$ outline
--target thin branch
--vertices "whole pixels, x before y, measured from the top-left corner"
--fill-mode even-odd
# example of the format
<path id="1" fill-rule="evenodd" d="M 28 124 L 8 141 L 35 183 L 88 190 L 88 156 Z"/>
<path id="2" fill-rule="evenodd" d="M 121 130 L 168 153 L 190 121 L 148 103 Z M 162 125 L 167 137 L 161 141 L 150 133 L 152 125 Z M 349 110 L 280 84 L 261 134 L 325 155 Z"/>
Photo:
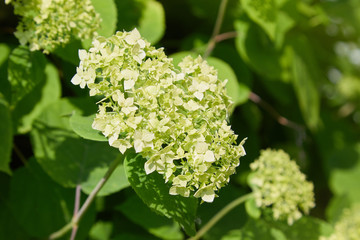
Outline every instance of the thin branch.
<path id="1" fill-rule="evenodd" d="M 27 164 L 26 158 L 25 157 L 22 153 L 20 149 L 19 149 L 15 143 L 13 143 L 13 147 L 14 151 L 19 158 L 22 163 L 26 166 Z"/>
<path id="2" fill-rule="evenodd" d="M 298 131 L 304 131 L 304 127 L 294 122 L 293 122 L 282 116 L 269 104 L 263 100 L 262 101 L 261 97 L 252 92 L 251 92 L 249 96 L 249 99 L 260 106 L 273 116 L 277 121 L 280 124 L 287 127 L 294 129 Z"/>
<path id="3" fill-rule="evenodd" d="M 220 34 L 216 36 L 215 37 L 215 42 L 218 43 L 225 40 L 237 37 L 238 33 L 235 31 L 231 31 L 233 32 L 228 32 Z"/>
<path id="4" fill-rule="evenodd" d="M 74 211 L 73 213 L 73 217 L 74 219 L 77 215 L 80 207 L 81 195 L 81 185 L 77 185 L 76 187 L 75 194 Z M 72 229 L 71 237 L 70 240 L 74 240 L 76 236 L 78 228 L 77 224 L 76 226 L 75 224 Z"/>
<path id="5" fill-rule="evenodd" d="M 227 205 L 209 220 L 196 234 L 196 235 L 188 239 L 189 240 L 197 240 L 199 239 L 209 230 L 221 219 L 228 213 L 233 209 L 250 198 L 253 197 L 253 193 L 249 193 L 247 194 L 242 196 L 234 200 Z"/>
<path id="6" fill-rule="evenodd" d="M 74 226 L 78 226 L 83 216 L 86 212 L 95 198 L 97 194 L 101 189 L 110 177 L 114 171 L 123 159 L 123 155 L 118 154 L 120 155 L 115 160 L 110 166 L 108 170 L 104 176 L 98 183 L 87 198 L 85 202 L 80 209 L 77 214 L 73 216 L 72 220 L 62 228 L 59 230 L 53 233 L 49 236 L 49 239 L 56 239 L 61 237 L 71 230 Z"/>
<path id="7" fill-rule="evenodd" d="M 204 54 L 204 58 L 206 58 L 210 55 L 212 51 L 215 46 L 216 42 L 216 36 L 219 35 L 220 30 L 223 20 L 227 4 L 228 0 L 222 0 L 220 4 L 220 5 L 216 21 L 213 31 L 212 36 L 209 41 L 208 44 L 207 48 Z"/>

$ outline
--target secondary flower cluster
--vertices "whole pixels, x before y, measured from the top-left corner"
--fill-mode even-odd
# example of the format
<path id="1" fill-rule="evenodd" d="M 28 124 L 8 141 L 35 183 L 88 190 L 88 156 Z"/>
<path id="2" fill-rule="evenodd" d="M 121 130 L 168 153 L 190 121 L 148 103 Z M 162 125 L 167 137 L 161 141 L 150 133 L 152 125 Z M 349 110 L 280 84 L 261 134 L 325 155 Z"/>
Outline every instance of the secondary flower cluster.
<path id="1" fill-rule="evenodd" d="M 93 124 L 93 128 L 101 131 L 109 140 L 110 145 L 117 148 L 123 153 L 129 148 L 133 148 L 147 160 L 144 167 L 147 175 L 155 171 L 163 175 L 166 182 L 173 183 L 169 194 L 188 197 L 192 191 L 195 197 L 201 197 L 203 201 L 212 202 L 218 189 L 225 185 L 239 164 L 239 158 L 244 155 L 243 142 L 236 144 L 237 137 L 226 122 L 231 102 L 226 94 L 225 86 L 226 82 L 220 81 L 217 76 L 217 71 L 201 58 L 186 57 L 179 65 L 180 70 L 176 69 L 171 59 L 166 56 L 162 49 L 156 49 L 141 37 L 136 29 L 130 32 L 118 32 L 110 38 L 97 37 L 93 42 L 93 46 L 89 51 L 79 50 L 79 56 L 81 61 L 76 73 L 71 82 L 83 88 L 87 86 L 90 90 L 90 96 L 99 95 L 103 97 L 99 104 L 99 110 Z"/>
<path id="2" fill-rule="evenodd" d="M 346 209 L 344 210 L 339 221 L 335 224 L 335 230 L 333 234 L 328 237 L 321 237 L 320 240 L 358 240 L 360 235 L 360 206 L 358 203 L 356 206 L 355 204 L 352 208 Z"/>
<path id="3" fill-rule="evenodd" d="M 52 51 L 58 46 L 69 42 L 72 35 L 80 39 L 90 39 L 95 36 L 95 32 L 100 26 L 101 19 L 94 9 L 91 0 L 33 0 L 29 1 L 13 0 L 6 0 L 5 3 L 11 3 L 14 7 L 15 14 L 21 16 L 21 20 L 14 35 L 19 39 L 21 45 L 29 44 L 31 52 L 42 49 L 44 53 L 48 53 Z"/>
<path id="4" fill-rule="evenodd" d="M 273 213 L 273 217 L 276 219 L 286 219 L 289 225 L 291 224 L 302 216 L 301 210 L 307 214 L 311 208 L 315 206 L 314 202 L 313 183 L 306 181 L 304 174 L 300 172 L 298 165 L 293 161 L 291 161 L 288 154 L 281 150 L 276 151 L 276 150 L 267 149 L 262 151 L 260 157 L 254 162 L 250 166 L 253 172 L 250 176 L 250 185 L 252 188 L 254 193 L 257 206 L 264 208 L 271 206 Z"/>

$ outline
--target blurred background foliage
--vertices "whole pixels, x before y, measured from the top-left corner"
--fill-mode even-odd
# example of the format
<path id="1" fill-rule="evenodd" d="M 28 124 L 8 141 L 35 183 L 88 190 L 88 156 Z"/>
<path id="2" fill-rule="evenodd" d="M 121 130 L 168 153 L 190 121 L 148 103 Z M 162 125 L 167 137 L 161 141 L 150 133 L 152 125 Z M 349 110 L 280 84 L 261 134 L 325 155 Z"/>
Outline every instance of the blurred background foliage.
<path id="1" fill-rule="evenodd" d="M 312 210 L 309 218 L 298 222 L 288 229 L 265 220 L 257 221 L 247 215 L 244 207 L 239 207 L 222 219 L 203 239 L 314 239 L 329 229 L 344 209 L 360 201 L 360 72 L 360 0 L 229 0 L 219 34 L 212 39 L 216 43 L 213 49 L 207 47 L 213 32 L 221 0 L 186 0 L 178 1 L 158 0 L 91 0 L 103 20 L 98 34 L 108 37 L 116 31 L 138 29 L 144 38 L 161 48 L 178 63 L 186 54 L 203 55 L 210 52 L 209 63 L 218 69 L 220 78 L 229 80 L 228 90 L 235 103 L 230 121 L 240 140 L 248 136 L 245 146 L 247 154 L 227 187 L 223 188 L 213 204 L 200 204 L 195 222 L 199 227 L 231 200 L 249 191 L 246 180 L 250 163 L 259 156 L 260 148 L 281 148 L 288 152 L 315 185 L 316 208 Z M 88 92 L 72 85 L 70 81 L 79 62 L 77 49 L 90 47 L 91 40 L 74 40 L 47 56 L 39 52 L 31 52 L 25 47 L 20 46 L 13 34 L 19 19 L 13 13 L 13 8 L 2 1 L 0 7 L 0 239 L 42 239 L 71 220 L 76 185 L 82 185 L 82 201 L 104 174 L 109 165 L 118 154 L 105 143 L 83 140 L 74 132 L 68 118 L 75 110 L 78 115 L 87 116 L 96 113 L 95 101 L 88 97 Z M 81 223 L 77 239 L 183 239 L 185 235 L 178 224 L 149 210 L 129 187 L 121 164 Z M 248 231 L 257 235 L 246 238 Z"/>

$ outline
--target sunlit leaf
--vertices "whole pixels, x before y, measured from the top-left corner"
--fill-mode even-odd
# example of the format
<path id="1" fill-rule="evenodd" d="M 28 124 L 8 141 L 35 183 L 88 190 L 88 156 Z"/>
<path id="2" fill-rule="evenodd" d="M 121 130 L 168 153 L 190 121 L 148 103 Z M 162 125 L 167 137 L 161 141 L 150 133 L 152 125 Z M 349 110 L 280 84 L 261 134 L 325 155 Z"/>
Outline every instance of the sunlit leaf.
<path id="1" fill-rule="evenodd" d="M 116 5 L 114 1 L 115 0 L 91 0 L 92 3 L 96 12 L 99 13 L 100 17 L 102 20 L 100 24 L 100 29 L 97 31 L 99 35 L 105 37 L 109 37 L 114 34 L 114 33 L 116 29 L 117 19 L 117 12 Z"/>
<path id="2" fill-rule="evenodd" d="M 92 124 L 94 120 L 95 116 L 96 115 L 85 116 L 87 117 L 81 116 L 76 112 L 74 112 L 70 118 L 70 125 L 73 131 L 81 137 L 85 139 L 96 141 L 101 141 L 106 142 L 108 141 L 106 137 L 100 132 L 92 128 Z"/>
<path id="3" fill-rule="evenodd" d="M 192 197 L 186 198 L 178 195 L 174 196 L 169 194 L 170 186 L 164 182 L 164 180 L 161 175 L 155 172 L 148 175 L 145 173 L 144 164 L 146 160 L 139 155 L 135 155 L 134 153 L 127 153 L 124 164 L 128 179 L 132 187 L 140 198 L 143 200 L 146 205 L 156 212 L 169 218 L 172 218 L 180 224 L 188 235 L 195 235 L 195 219 L 198 201 Z"/>
<path id="4" fill-rule="evenodd" d="M 165 13 L 162 5 L 160 2 L 153 0 L 123 0 L 116 2 L 118 10 L 118 14 L 119 18 L 117 26 L 117 30 L 123 30 L 130 31 L 137 27 L 141 35 L 141 36 L 153 44 L 157 42 L 161 39 L 165 32 Z"/>
<path id="5" fill-rule="evenodd" d="M 18 133 L 23 134 L 31 130 L 33 122 L 46 106 L 56 101 L 60 98 L 61 92 L 60 80 L 57 69 L 53 65 L 48 63 L 45 68 L 46 79 L 42 82 L 35 86 L 23 99 L 19 101 L 12 113 L 12 116 L 14 124 L 14 130 Z"/>
<path id="6" fill-rule="evenodd" d="M 45 58 L 43 54 L 39 52 L 30 52 L 28 48 L 24 46 L 20 46 L 13 50 L 9 57 L 8 70 L 8 79 L 11 85 L 11 105 L 14 106 L 24 97 L 30 92 L 32 91 L 35 86 L 39 84 L 45 80 L 45 75 L 44 71 L 46 62 Z"/>

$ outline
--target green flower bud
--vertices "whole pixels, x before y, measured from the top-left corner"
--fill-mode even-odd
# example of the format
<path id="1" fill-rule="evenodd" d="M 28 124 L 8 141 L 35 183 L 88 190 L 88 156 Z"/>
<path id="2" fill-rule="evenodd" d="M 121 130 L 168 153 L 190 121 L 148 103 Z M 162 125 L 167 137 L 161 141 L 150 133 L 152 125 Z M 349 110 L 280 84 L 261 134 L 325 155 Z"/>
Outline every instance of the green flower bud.
<path id="1" fill-rule="evenodd" d="M 350 208 L 344 210 L 339 220 L 335 225 L 335 230 L 333 234 L 328 237 L 321 237 L 320 240 L 358 240 L 360 235 L 360 205 L 358 204 Z"/>
<path id="2" fill-rule="evenodd" d="M 314 200 L 313 185 L 311 182 L 306 181 L 306 178 L 304 174 L 300 172 L 298 165 L 293 161 L 291 161 L 288 154 L 281 150 L 274 150 L 269 149 L 261 151 L 260 157 L 249 166 L 253 172 L 249 178 L 250 185 L 254 193 L 256 205 L 262 208 L 271 207 L 274 219 L 286 219 L 289 225 L 291 224 L 302 216 L 302 212 L 308 214 L 309 210 L 315 206 Z"/>
<path id="3" fill-rule="evenodd" d="M 91 39 L 96 35 L 96 31 L 100 26 L 100 19 L 99 14 L 96 13 L 90 0 L 33 0 L 29 1 L 13 0 L 7 0 L 6 3 L 11 3 L 14 7 L 15 14 L 21 16 L 21 19 L 14 35 L 19 39 L 21 45 L 29 45 L 31 51 L 41 50 L 45 53 L 48 53 L 52 51 L 60 45 L 63 45 L 70 41 L 71 37 L 73 36 L 79 39 Z"/>

